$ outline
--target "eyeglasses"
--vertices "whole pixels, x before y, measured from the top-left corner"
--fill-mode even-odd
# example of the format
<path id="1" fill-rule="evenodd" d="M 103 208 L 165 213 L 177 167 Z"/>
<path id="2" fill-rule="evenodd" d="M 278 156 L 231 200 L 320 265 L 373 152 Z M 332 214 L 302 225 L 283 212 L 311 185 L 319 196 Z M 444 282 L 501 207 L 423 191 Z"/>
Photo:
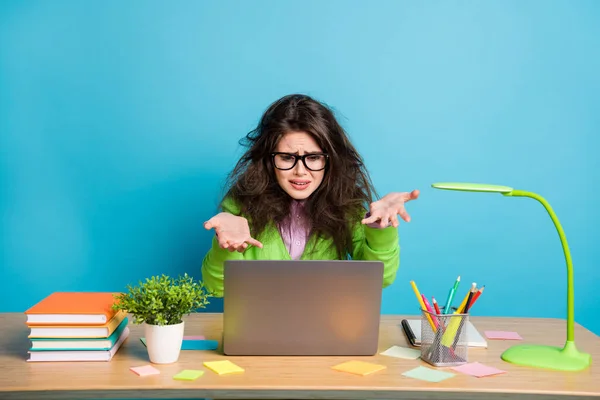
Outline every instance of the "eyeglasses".
<path id="1" fill-rule="evenodd" d="M 276 152 L 271 154 L 273 158 L 274 167 L 280 170 L 289 170 L 295 167 L 298 161 L 301 160 L 306 169 L 313 171 L 318 171 L 322 170 L 326 167 L 328 159 L 328 155 L 323 153 L 314 153 L 302 155 L 302 156 L 290 153 Z"/>

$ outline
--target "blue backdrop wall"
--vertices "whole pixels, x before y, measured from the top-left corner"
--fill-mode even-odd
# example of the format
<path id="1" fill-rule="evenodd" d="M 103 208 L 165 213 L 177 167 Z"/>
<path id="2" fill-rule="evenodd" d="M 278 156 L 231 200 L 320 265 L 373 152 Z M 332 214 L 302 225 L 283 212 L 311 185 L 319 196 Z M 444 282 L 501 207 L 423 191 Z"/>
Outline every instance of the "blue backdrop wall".
<path id="1" fill-rule="evenodd" d="M 201 226 L 214 213 L 225 177 L 241 153 L 237 140 L 253 128 L 268 103 L 293 91 L 310 94 L 332 106 L 364 158 L 379 192 L 422 190 L 421 199 L 408 205 L 413 221 L 400 227 L 402 254 L 397 282 L 385 290 L 382 313 L 417 313 L 417 304 L 408 282 L 414 279 L 423 293 L 444 298 L 457 275 L 462 275 L 463 290 L 473 281 L 487 286 L 474 315 L 565 317 L 566 273 L 558 236 L 543 208 L 533 200 L 432 190 L 430 184 L 436 181 L 472 181 L 507 185 L 540 193 L 549 200 L 564 225 L 575 265 L 576 321 L 600 334 L 598 283 L 600 279 L 598 189 L 600 170 L 597 165 L 600 121 L 600 3 L 595 1 L 379 2 L 343 1 L 210 1 L 146 2 L 10 1 L 0 2 L 0 230 L 1 240 L 0 311 L 21 312 L 51 292 L 62 290 L 116 290 L 153 274 L 187 272 L 200 278 L 200 263 L 212 237 Z M 215 300 L 208 310 L 219 311 L 222 303 Z"/>

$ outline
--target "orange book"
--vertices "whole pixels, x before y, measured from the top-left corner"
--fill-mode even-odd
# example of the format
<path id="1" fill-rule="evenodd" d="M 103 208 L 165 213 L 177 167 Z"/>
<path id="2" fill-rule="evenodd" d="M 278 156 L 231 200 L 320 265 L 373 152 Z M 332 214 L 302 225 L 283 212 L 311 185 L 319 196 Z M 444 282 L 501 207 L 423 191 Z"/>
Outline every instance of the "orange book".
<path id="1" fill-rule="evenodd" d="M 24 312 L 27 316 L 27 325 L 68 325 L 72 324 L 83 325 L 103 325 L 110 321 L 117 313 L 111 308 L 115 301 L 112 292 L 54 292 Z"/>

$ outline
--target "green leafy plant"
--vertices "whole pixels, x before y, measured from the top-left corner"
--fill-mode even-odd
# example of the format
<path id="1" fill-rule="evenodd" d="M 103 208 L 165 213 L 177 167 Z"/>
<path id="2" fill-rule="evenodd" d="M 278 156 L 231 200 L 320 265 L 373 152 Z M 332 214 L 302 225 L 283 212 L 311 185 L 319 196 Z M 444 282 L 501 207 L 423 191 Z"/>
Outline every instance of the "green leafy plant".
<path id="1" fill-rule="evenodd" d="M 127 285 L 127 292 L 114 295 L 116 301 L 111 308 L 115 310 L 123 310 L 133 315 L 133 322 L 137 324 L 146 323 L 152 325 L 172 325 L 181 323 L 183 315 L 188 315 L 200 308 L 204 308 L 209 303 L 208 299 L 209 295 L 201 281 L 196 281 L 186 274 L 177 278 L 173 278 L 163 274 L 159 276 L 152 276 L 143 282 L 139 282 L 137 286 Z"/>

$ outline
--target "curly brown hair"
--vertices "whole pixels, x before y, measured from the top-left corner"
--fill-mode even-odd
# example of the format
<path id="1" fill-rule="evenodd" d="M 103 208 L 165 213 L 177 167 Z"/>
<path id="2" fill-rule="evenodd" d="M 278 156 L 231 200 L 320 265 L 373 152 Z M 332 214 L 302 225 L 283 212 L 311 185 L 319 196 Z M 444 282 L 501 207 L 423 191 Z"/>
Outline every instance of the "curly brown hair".
<path id="1" fill-rule="evenodd" d="M 257 127 L 240 140 L 240 144 L 248 148 L 229 175 L 227 181 L 228 189 L 223 199 L 231 197 L 240 207 L 241 213 L 248 221 L 253 237 L 258 237 L 271 222 L 279 223 L 288 216 L 292 199 L 278 184 L 272 163 L 271 155 L 282 136 L 289 132 L 305 132 L 311 135 L 324 152 L 329 155 L 323 181 L 314 193 L 305 200 L 305 210 L 311 229 L 311 235 L 318 235 L 324 238 L 331 238 L 340 259 L 346 259 L 352 250 L 352 227 L 362 219 L 368 206 L 377 195 L 361 157 L 336 119 L 333 112 L 328 106 L 302 94 L 293 94 L 285 96 L 271 104 L 263 115 Z"/>

